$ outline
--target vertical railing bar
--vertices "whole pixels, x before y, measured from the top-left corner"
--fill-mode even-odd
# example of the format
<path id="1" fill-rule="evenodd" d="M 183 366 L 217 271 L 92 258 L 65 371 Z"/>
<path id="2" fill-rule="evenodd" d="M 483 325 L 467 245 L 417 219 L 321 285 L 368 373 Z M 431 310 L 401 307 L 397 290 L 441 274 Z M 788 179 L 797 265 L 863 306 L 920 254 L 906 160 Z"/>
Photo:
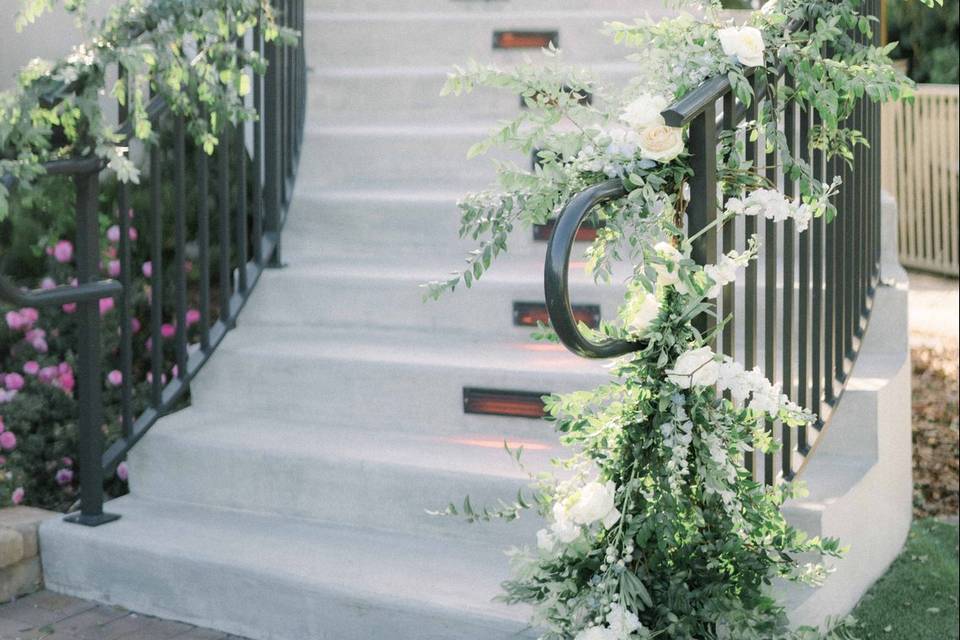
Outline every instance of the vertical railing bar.
<path id="1" fill-rule="evenodd" d="M 758 273 L 759 267 L 756 260 L 752 260 L 746 268 L 744 302 L 744 362 L 747 370 L 751 370 L 757 365 Z M 765 77 L 763 73 L 755 72 L 750 79 L 754 96 L 746 112 L 746 120 L 756 126 L 759 110 L 759 105 L 762 99 L 765 85 Z M 758 135 L 755 141 L 750 141 L 750 127 L 746 134 L 746 159 L 757 173 L 760 155 L 759 150 L 762 138 Z M 744 220 L 744 234 L 747 241 L 758 233 L 757 216 L 746 216 Z M 755 474 L 755 451 L 747 451 L 745 455 L 745 467 Z"/>
<path id="2" fill-rule="evenodd" d="M 767 219 L 764 224 L 764 372 L 768 379 L 775 382 L 776 374 L 776 338 L 777 288 L 777 229 L 775 221 Z M 778 184 L 777 150 L 778 144 L 776 139 L 777 125 L 777 107 L 776 94 L 778 90 L 777 82 L 774 78 L 768 87 L 767 94 L 773 119 L 773 140 L 766 140 L 767 150 L 765 161 L 766 178 L 772 184 Z M 766 484 L 773 485 L 775 480 L 773 453 L 767 453 L 765 457 L 764 480 Z M 766 420 L 766 430 L 773 439 L 774 421 Z"/>
<path id="3" fill-rule="evenodd" d="M 242 121 L 238 126 L 238 151 L 237 155 L 238 161 L 238 171 L 237 184 L 238 194 L 236 218 L 236 242 L 238 273 L 238 290 L 243 293 L 248 292 L 247 263 L 248 259 L 247 212 L 247 164 L 248 160 L 245 139 L 245 125 Z"/>
<path id="4" fill-rule="evenodd" d="M 262 77 L 255 74 L 253 83 L 254 87 L 253 102 L 257 116 L 253 123 L 253 249 L 255 262 L 259 265 L 263 264 L 262 246 L 264 206 L 263 199 L 263 154 L 262 147 L 263 125 L 263 94 Z M 263 56 L 263 46 L 261 30 L 258 22 L 253 32 L 254 49 L 259 55 Z"/>
<path id="5" fill-rule="evenodd" d="M 726 322 L 723 328 L 722 339 L 722 353 L 732 358 L 735 357 L 736 333 L 736 314 L 735 285 L 731 283 L 723 288 L 721 301 L 723 316 Z M 731 90 L 723 97 L 723 128 L 725 132 L 733 132 L 736 124 L 734 120 L 736 105 L 735 95 Z M 736 239 L 736 228 L 733 220 L 729 220 L 724 225 L 722 232 L 722 251 L 726 254 L 735 249 Z"/>
<path id="6" fill-rule="evenodd" d="M 230 147 L 230 126 L 225 124 L 219 134 L 218 165 L 218 243 L 220 311 L 219 316 L 221 321 L 228 326 L 232 326 L 231 315 L 231 299 L 232 293 L 230 269 L 231 265 L 230 212 L 231 207 L 229 183 Z"/>
<path id="7" fill-rule="evenodd" d="M 716 130 L 716 106 L 711 103 L 690 125 L 689 133 L 691 160 L 693 175 L 690 182 L 690 193 L 695 194 L 715 194 L 717 165 L 716 152 L 717 137 Z M 716 219 L 717 209 L 716 196 L 692 198 L 687 209 L 688 233 L 692 235 L 705 228 Z M 715 264 L 717 260 L 717 238 L 716 229 L 712 228 L 694 241 L 691 250 L 691 258 L 699 265 Z M 695 321 L 696 327 L 704 336 L 716 327 L 716 318 L 702 313 Z"/>
<path id="8" fill-rule="evenodd" d="M 101 321 L 99 300 L 89 300 L 78 303 L 77 321 L 78 325 L 78 409 L 80 502 L 81 512 L 71 521 L 88 525 L 100 524 L 103 520 L 103 468 L 101 462 L 104 445 L 102 391 L 103 380 L 100 361 L 101 349 Z M 99 189 L 99 170 L 91 173 L 79 175 L 74 178 L 76 194 L 76 229 L 77 283 L 81 285 L 95 281 L 98 277 L 99 245 L 98 201 Z"/>
<path id="9" fill-rule="evenodd" d="M 201 348 L 204 352 L 208 352 L 210 348 L 210 327 L 211 323 L 210 290 L 211 271 L 210 266 L 210 221 L 209 198 L 209 168 L 208 155 L 204 149 L 198 149 L 197 154 L 197 173 L 198 187 L 197 210 L 198 239 L 199 284 L 200 340 Z"/>
<path id="10" fill-rule="evenodd" d="M 793 334 L 795 286 L 795 262 L 794 247 L 796 239 L 795 224 L 791 218 L 783 222 L 782 293 L 782 390 L 790 399 L 795 400 L 793 373 Z M 788 98 L 784 106 L 784 131 L 787 147 L 785 153 L 793 160 L 797 154 L 796 141 L 797 125 L 796 102 Z M 791 478 L 794 447 L 792 427 L 785 423 L 781 425 L 782 446 L 781 451 L 781 462 L 783 477 Z M 795 182 L 789 174 L 789 168 L 784 164 L 783 193 L 789 200 L 796 195 Z M 785 87 L 791 89 L 794 83 L 793 78 L 788 74 L 785 78 Z"/>
<path id="11" fill-rule="evenodd" d="M 811 231 L 809 228 L 799 234 L 799 260 L 797 348 L 797 403 L 803 407 L 809 407 L 810 403 L 809 391 L 811 386 L 809 371 L 809 363 L 811 358 L 809 332 L 810 328 L 810 255 Z M 800 109 L 799 114 L 800 119 L 798 149 L 801 163 L 810 166 L 809 138 L 810 112 L 806 109 Z M 797 432 L 797 448 L 804 456 L 808 449 L 807 427 L 799 426 Z"/>
<path id="12" fill-rule="evenodd" d="M 158 145 L 153 145 L 150 151 L 150 190 L 151 212 L 151 271 L 150 275 L 151 287 L 150 301 L 151 323 L 151 405 L 159 410 L 162 406 L 163 372 L 163 339 L 162 335 L 163 313 L 163 282 L 162 277 L 163 261 L 162 257 L 163 243 L 163 214 L 161 198 L 162 156 Z M 154 121 L 154 128 L 158 128 L 160 122 Z"/>
<path id="13" fill-rule="evenodd" d="M 117 196 L 118 222 L 120 233 L 117 257 L 120 265 L 119 278 L 122 288 L 122 292 L 119 298 L 120 332 L 121 412 L 121 428 L 124 439 L 131 438 L 134 423 L 133 408 L 133 347 L 132 343 L 133 325 L 131 290 L 130 209 L 129 200 L 129 185 L 125 182 L 119 182 Z M 128 77 L 123 66 L 118 65 L 118 78 L 125 82 L 123 103 L 118 105 L 118 122 L 125 123 L 129 117 L 129 99 L 130 95 Z"/>
<path id="14" fill-rule="evenodd" d="M 174 119 L 174 230 L 175 256 L 174 262 L 175 278 L 175 352 L 178 378 L 183 379 L 187 376 L 187 279 L 185 246 L 186 240 L 185 145 L 185 125 L 183 116 L 178 115 Z"/>

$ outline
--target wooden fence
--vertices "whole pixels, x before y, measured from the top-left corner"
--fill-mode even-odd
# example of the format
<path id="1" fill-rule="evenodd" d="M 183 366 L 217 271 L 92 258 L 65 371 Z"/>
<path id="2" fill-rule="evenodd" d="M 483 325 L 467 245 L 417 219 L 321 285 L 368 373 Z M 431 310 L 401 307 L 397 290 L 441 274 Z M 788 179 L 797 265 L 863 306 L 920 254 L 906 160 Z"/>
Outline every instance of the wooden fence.
<path id="1" fill-rule="evenodd" d="M 882 166 L 883 187 L 896 197 L 899 210 L 899 252 L 901 261 L 905 266 L 955 276 L 960 275 L 960 260 L 958 256 L 958 182 L 960 175 L 958 112 L 960 89 L 957 85 L 926 85 L 918 85 L 916 100 L 912 104 L 900 102 L 885 105 L 883 111 Z"/>

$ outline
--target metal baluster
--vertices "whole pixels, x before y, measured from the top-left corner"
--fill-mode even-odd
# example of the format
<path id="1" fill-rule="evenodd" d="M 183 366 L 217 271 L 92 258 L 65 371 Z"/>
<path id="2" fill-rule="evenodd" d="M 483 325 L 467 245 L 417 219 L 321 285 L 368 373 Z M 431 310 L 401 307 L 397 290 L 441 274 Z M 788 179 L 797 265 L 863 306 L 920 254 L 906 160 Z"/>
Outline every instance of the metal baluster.
<path id="1" fill-rule="evenodd" d="M 230 271 L 231 267 L 230 206 L 229 172 L 230 156 L 230 130 L 225 124 L 219 135 L 218 164 L 218 241 L 219 263 L 220 311 L 219 317 L 226 327 L 232 327 L 231 296 L 232 292 Z"/>
<path id="2" fill-rule="evenodd" d="M 744 312 L 744 363 L 747 370 L 751 370 L 757 365 L 758 273 L 759 267 L 755 259 L 747 265 L 745 277 Z M 754 97 L 746 111 L 747 122 L 757 122 L 759 107 L 765 88 L 765 74 L 756 71 L 750 79 L 753 89 Z M 760 147 L 762 138 L 758 136 L 756 141 L 751 141 L 749 128 L 746 135 L 746 160 L 752 164 L 753 170 L 759 172 L 758 164 L 760 156 Z M 746 216 L 744 220 L 745 238 L 749 240 L 758 233 L 757 216 Z M 756 451 L 747 451 L 745 455 L 745 467 L 754 472 Z"/>
<path id="3" fill-rule="evenodd" d="M 238 289 L 243 293 L 248 292 L 247 263 L 248 259 L 247 212 L 247 163 L 248 159 L 244 133 L 246 124 L 241 123 L 238 127 L 237 144 L 238 151 L 237 155 L 238 165 L 237 186 L 238 194 L 236 220 L 236 244 L 238 271 Z"/>
<path id="4" fill-rule="evenodd" d="M 765 285 L 764 306 L 764 374 L 773 382 L 776 377 L 776 350 L 777 346 L 776 325 L 777 301 L 777 224 L 771 220 L 764 220 L 764 281 Z M 775 186 L 778 182 L 777 155 L 777 141 L 775 137 L 773 141 L 767 140 L 768 149 L 765 162 L 766 178 Z M 775 480 L 773 452 L 765 455 L 764 482 L 771 486 Z M 777 117 L 777 104 L 776 100 L 777 82 L 774 78 L 767 91 L 773 117 Z M 772 439 L 774 428 L 774 421 L 767 420 L 766 429 Z"/>
<path id="5" fill-rule="evenodd" d="M 174 264 L 175 272 L 175 352 L 178 378 L 183 379 L 187 376 L 187 324 L 186 320 L 187 306 L 187 282 L 185 244 L 186 240 L 185 147 L 185 124 L 182 116 L 176 116 L 174 120 L 174 232 L 175 254 Z"/>
<path id="6" fill-rule="evenodd" d="M 736 335 L 735 300 L 735 284 L 731 283 L 724 287 L 721 300 L 723 317 L 726 323 L 722 333 L 722 353 L 731 357 L 735 356 Z M 730 91 L 723 97 L 723 130 L 731 133 L 735 128 L 734 114 L 736 107 L 735 95 Z M 736 239 L 736 231 L 735 220 L 731 219 L 724 224 L 722 231 L 722 252 L 727 253 L 735 249 Z"/>
<path id="7" fill-rule="evenodd" d="M 811 316 L 810 301 L 810 273 L 811 269 L 810 256 L 812 230 L 808 228 L 799 234 L 799 260 L 797 348 L 797 376 L 798 380 L 796 402 L 802 407 L 809 408 L 811 383 L 809 365 L 811 360 L 810 325 Z M 810 166 L 809 137 L 810 112 L 802 108 L 799 113 L 800 120 L 798 149 L 801 163 Z M 803 456 L 809 451 L 807 428 L 805 425 L 797 428 L 797 449 Z"/>
<path id="8" fill-rule="evenodd" d="M 163 340 L 162 335 L 163 313 L 163 284 L 162 275 L 163 261 L 162 257 L 163 235 L 161 190 L 162 170 L 162 156 L 158 145 L 153 145 L 150 151 L 150 191 L 151 213 L 151 287 L 150 302 L 151 324 L 151 401 L 153 406 L 159 410 L 162 406 L 163 376 Z M 154 120 L 154 130 L 158 129 L 159 123 Z"/>
<path id="9" fill-rule="evenodd" d="M 793 344 L 795 281 L 795 223 L 791 218 L 783 222 L 782 325 L 782 378 L 783 392 L 791 399 L 796 400 L 793 382 Z M 796 103 L 791 100 L 784 105 L 784 130 L 787 146 L 786 153 L 793 159 L 797 154 L 796 144 L 797 122 Z M 788 479 L 792 476 L 794 443 L 792 426 L 781 424 L 782 447 L 781 452 L 781 463 L 783 477 Z M 788 174 L 789 167 L 783 166 L 783 193 L 790 200 L 796 195 L 795 182 Z M 794 84 L 793 78 L 787 75 L 785 79 L 785 87 L 792 88 Z"/>
<path id="10" fill-rule="evenodd" d="M 201 348 L 205 353 L 209 352 L 211 344 L 210 339 L 211 314 L 210 307 L 210 283 L 211 279 L 210 258 L 210 224 L 209 201 L 209 168 L 208 155 L 204 149 L 197 149 L 197 180 L 198 186 L 197 209 L 198 241 L 199 284 L 200 340 Z"/>
<path id="11" fill-rule="evenodd" d="M 264 114 L 262 77 L 255 74 L 253 80 L 254 90 L 253 96 L 254 108 L 259 117 L 253 122 L 253 249 L 255 262 L 259 265 L 263 265 L 263 234 L 264 214 L 263 191 L 263 148 L 262 144 L 263 128 L 262 123 Z M 254 50 L 262 56 L 263 52 L 262 34 L 258 23 L 253 32 L 253 42 Z"/>
<path id="12" fill-rule="evenodd" d="M 717 214 L 716 191 L 716 175 L 717 169 L 716 148 L 717 140 L 715 107 L 712 102 L 690 124 L 689 133 L 691 160 L 693 175 L 690 182 L 690 194 L 699 194 L 699 197 L 692 197 L 687 210 L 688 234 L 693 235 L 705 228 L 715 220 Z M 702 265 L 715 264 L 717 260 L 717 240 L 716 229 L 714 228 L 702 235 L 693 242 L 691 256 L 696 263 Z M 705 335 L 714 329 L 716 324 L 716 318 L 703 314 L 693 322 L 698 331 Z"/>
<path id="13" fill-rule="evenodd" d="M 120 335 L 121 409 L 120 421 L 123 437 L 127 439 L 131 438 L 134 423 L 133 408 L 133 391 L 132 370 L 133 366 L 132 327 L 133 318 L 131 304 L 131 264 L 129 187 L 127 183 L 119 182 L 117 195 L 120 238 L 118 245 L 118 258 L 120 265 L 119 279 L 123 289 L 119 299 Z M 129 118 L 129 87 L 124 87 L 126 98 L 118 107 L 118 120 L 123 125 Z M 121 65 L 118 72 L 120 80 L 125 80 L 127 75 Z"/>

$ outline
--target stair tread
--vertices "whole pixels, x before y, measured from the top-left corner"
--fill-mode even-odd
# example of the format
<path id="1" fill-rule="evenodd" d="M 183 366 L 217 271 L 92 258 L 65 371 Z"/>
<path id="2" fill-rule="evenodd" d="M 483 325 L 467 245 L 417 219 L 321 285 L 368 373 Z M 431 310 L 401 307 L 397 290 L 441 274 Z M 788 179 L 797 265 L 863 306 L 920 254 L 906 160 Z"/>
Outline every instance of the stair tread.
<path id="1" fill-rule="evenodd" d="M 209 567 L 210 573 L 226 569 L 234 579 L 251 580 L 295 590 L 318 605 L 333 595 L 358 599 L 366 609 L 383 608 L 405 610 L 445 611 L 459 616 L 517 623 L 520 630 L 526 611 L 492 602 L 506 573 L 507 562 L 502 550 L 467 540 L 438 539 L 392 531 L 382 531 L 258 513 L 126 496 L 107 503 L 106 512 L 121 514 L 120 520 L 100 528 L 79 527 L 56 519 L 44 524 L 44 541 L 67 537 L 85 548 L 105 543 L 120 558 L 132 553 L 153 557 L 165 573 L 171 571 L 171 562 Z"/>
<path id="2" fill-rule="evenodd" d="M 531 468 L 545 468 L 551 457 L 560 453 L 559 444 L 546 427 L 544 438 L 510 437 L 495 429 L 485 433 L 431 434 L 427 424 L 424 432 L 400 432 L 381 427 L 375 430 L 303 420 L 288 419 L 265 426 L 263 418 L 237 413 L 189 408 L 168 416 L 147 435 L 151 447 L 161 440 L 175 441 L 187 447 L 225 449 L 245 448 L 276 457 L 316 460 L 352 461 L 372 464 L 419 468 L 440 473 L 492 476 L 514 479 L 526 479 L 527 475 L 504 450 L 505 439 L 513 449 L 523 446 L 523 462 Z"/>
<path id="3" fill-rule="evenodd" d="M 217 353 L 259 356 L 270 354 L 296 360 L 311 361 L 322 367 L 318 359 L 375 363 L 398 363 L 421 366 L 478 369 L 496 369 L 517 372 L 551 373 L 595 376 L 604 372 L 610 363 L 585 359 L 572 354 L 559 344 L 543 342 L 532 343 L 506 339 L 493 340 L 484 336 L 465 332 L 372 328 L 326 327 L 321 330 L 305 333 L 303 326 L 276 326 L 247 324 L 227 336 Z"/>

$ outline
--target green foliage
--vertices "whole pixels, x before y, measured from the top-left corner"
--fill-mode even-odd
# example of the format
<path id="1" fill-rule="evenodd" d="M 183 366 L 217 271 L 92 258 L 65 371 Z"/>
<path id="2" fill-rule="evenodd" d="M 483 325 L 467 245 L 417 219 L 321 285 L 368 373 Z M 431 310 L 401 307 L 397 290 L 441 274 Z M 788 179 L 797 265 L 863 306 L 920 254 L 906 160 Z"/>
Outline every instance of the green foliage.
<path id="1" fill-rule="evenodd" d="M 868 591 L 854 612 L 863 627 L 861 634 L 864 640 L 875 640 L 883 638 L 901 638 L 913 640 L 945 640 L 958 638 L 958 600 L 960 596 L 960 576 L 958 550 L 959 539 L 957 526 L 928 519 L 915 522 L 908 537 L 906 547 L 884 576 Z"/>
<path id="2" fill-rule="evenodd" d="M 896 58 L 905 58 L 908 62 L 908 75 L 917 82 L 951 84 L 960 83 L 960 2 L 956 0 L 947 0 L 931 11 L 907 0 L 888 0 L 888 29 L 890 41 L 898 43 L 892 54 Z"/>
<path id="3" fill-rule="evenodd" d="M 633 51 L 636 73 L 629 86 L 613 90 L 562 64 L 559 51 L 546 50 L 546 64 L 508 70 L 473 63 L 450 74 L 444 93 L 465 94 L 482 85 L 523 95 L 527 109 L 469 150 L 474 156 L 502 146 L 528 154 L 536 148 L 539 165 L 531 171 L 499 163 L 497 186 L 461 200 L 461 235 L 479 242 L 464 270 L 426 286 L 429 297 L 475 282 L 506 249 L 513 231 L 553 218 L 575 193 L 606 180 L 620 179 L 629 195 L 597 208 L 594 221 L 603 224 L 586 255 L 588 268 L 598 280 L 610 278 L 614 261 L 628 260 L 634 267 L 617 323 L 605 323 L 597 333 L 638 342 L 643 348 L 614 362 L 611 381 L 597 388 L 548 398 L 545 406 L 570 456 L 556 461 L 560 474 L 530 474 L 534 494 L 490 508 L 452 504 L 441 513 L 477 521 L 517 518 L 523 508 L 536 509 L 550 524 L 538 534 L 537 547 L 512 550 L 513 578 L 504 584 L 504 601 L 534 605 L 533 623 L 547 640 L 640 640 L 644 638 L 768 640 L 848 639 L 857 632 L 854 620 L 829 621 L 825 630 L 789 628 L 783 607 L 768 592 L 774 578 L 817 583 L 826 577 L 825 565 L 799 563 L 801 553 L 834 558 L 844 551 L 837 540 L 808 537 L 788 525 L 779 510 L 785 499 L 803 494 L 801 485 L 763 486 L 742 466 L 745 452 L 773 453 L 778 446 L 768 430 L 774 419 L 788 425 L 808 425 L 815 417 L 787 401 L 776 385 L 705 348 L 713 339 L 694 328 L 693 320 L 702 314 L 717 316 L 715 298 L 757 254 L 759 238 L 748 238 L 746 250 L 722 255 L 716 265 L 699 265 L 690 258 L 692 240 L 683 232 L 684 211 L 691 198 L 725 197 L 721 215 L 707 229 L 718 229 L 740 215 L 788 220 L 803 232 L 812 217 L 834 218 L 833 198 L 842 185 L 817 181 L 809 164 L 794 159 L 778 123 L 786 107 L 795 105 L 820 117 L 809 138 L 810 150 L 849 161 L 865 137 L 843 124 L 861 99 L 879 102 L 910 97 L 912 85 L 889 64 L 890 48 L 871 45 L 875 19 L 861 14 L 861 1 L 781 0 L 751 15 L 745 30 L 720 19 L 715 2 L 701 19 L 689 16 L 606 25 L 613 39 Z M 763 96 L 757 118 L 720 137 L 718 150 L 718 194 L 688 193 L 692 171 L 682 129 L 667 126 L 660 113 L 711 77 L 728 77 L 733 94 L 746 105 Z M 747 157 L 746 142 L 761 142 L 789 178 L 798 184 L 799 198 L 788 200 Z M 779 66 L 794 79 L 792 85 L 776 81 Z M 578 99 L 586 91 L 595 97 L 589 105 Z"/>
<path id="4" fill-rule="evenodd" d="M 95 155 L 103 159 L 122 181 L 137 183 L 139 172 L 128 156 L 128 136 L 149 144 L 157 140 L 147 109 L 152 94 L 163 98 L 174 113 L 184 116 L 188 130 L 196 143 L 211 154 L 227 124 L 257 117 L 243 102 L 252 85 L 246 69 L 263 74 L 267 61 L 255 51 L 244 51 L 237 42 L 258 24 L 266 41 L 294 42 L 298 34 L 278 25 L 270 0 L 125 0 L 112 8 L 106 18 L 92 28 L 89 43 L 76 47 L 72 54 L 57 62 L 34 61 L 19 74 L 17 89 L 0 94 L 0 176 L 10 176 L 28 189 L 43 172 L 42 163 L 61 158 Z M 103 94 L 111 95 L 128 108 L 130 131 L 124 132 L 108 122 L 99 102 Z M 27 25 L 52 6 L 54 0 L 26 0 L 17 24 Z M 0 221 L 9 213 L 7 188 L 0 182 Z M 124 74 L 113 84 L 107 87 L 107 70 L 121 68 Z M 85 0 L 69 0 L 66 7 L 78 13 L 84 8 Z"/>

